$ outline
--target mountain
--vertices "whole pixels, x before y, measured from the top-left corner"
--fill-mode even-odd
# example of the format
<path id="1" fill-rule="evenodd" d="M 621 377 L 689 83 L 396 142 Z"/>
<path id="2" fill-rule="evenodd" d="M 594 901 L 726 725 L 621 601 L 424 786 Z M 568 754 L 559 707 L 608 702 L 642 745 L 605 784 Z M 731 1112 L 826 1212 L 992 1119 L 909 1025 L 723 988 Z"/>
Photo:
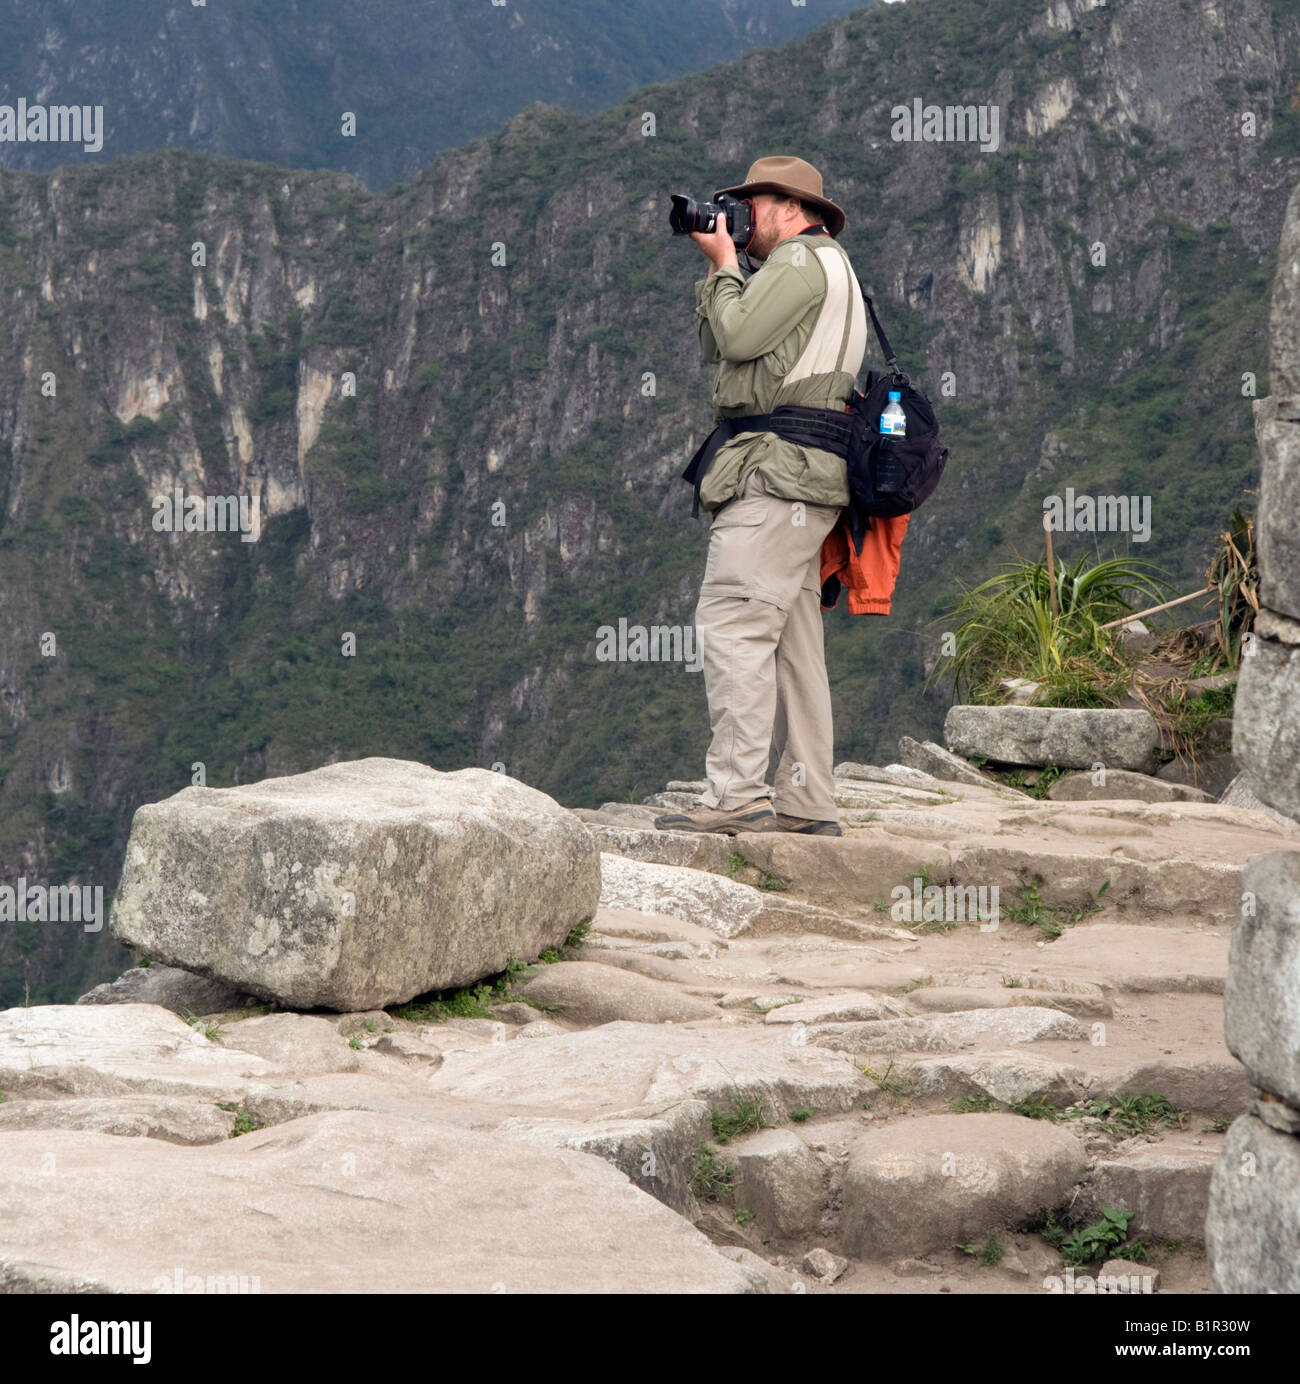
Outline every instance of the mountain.
<path id="1" fill-rule="evenodd" d="M 495 765 L 575 806 L 634 799 L 701 770 L 708 728 L 701 679 L 678 663 L 600 661 L 601 626 L 690 624 L 708 538 L 678 475 L 709 421 L 709 371 L 698 361 L 691 288 L 705 261 L 665 225 L 670 190 L 712 191 L 764 152 L 797 151 L 817 164 L 849 218 L 844 242 L 904 361 L 937 403 L 952 456 L 942 487 L 912 522 L 891 617 L 826 617 L 839 756 L 887 763 L 899 734 L 934 735 L 945 709 L 922 675 L 959 586 L 1040 545 L 1043 497 L 1064 490 L 1152 496 L 1151 540 L 1126 549 L 1165 566 L 1182 592 L 1198 585 L 1217 530 L 1258 477 L 1247 384 L 1267 394 L 1267 296 L 1287 193 L 1300 176 L 1300 18 L 1289 4 L 931 0 L 862 11 L 786 46 L 648 89 L 596 116 L 535 107 L 381 196 L 344 174 L 283 169 L 172 150 L 52 173 L 0 172 L 0 879 L 114 885 L 134 809 L 203 777 L 214 787 L 375 753 L 441 766 Z M 123 962 L 106 935 L 28 922 L 0 928 L 0 1003 L 67 999 Z M 1000 146 L 891 140 L 895 108 L 914 102 L 998 106 Z M 231 533 L 157 531 L 155 502 L 183 496 L 260 496 L 265 517 L 257 543 Z M 1068 559 L 1093 551 L 1089 534 L 1057 537 Z"/>
<path id="2" fill-rule="evenodd" d="M 424 169 L 436 153 L 497 130 L 536 100 L 586 112 L 600 111 L 647 83 L 705 68 L 761 45 L 779 45 L 861 5 L 863 0 L 529 0 L 242 0 L 150 5 L 134 0 L 42 0 L 38 19 L 29 0 L 0 0 L 0 101 L 103 106 L 103 150 L 86 154 L 82 144 L 0 142 L 0 165 L 43 170 L 172 146 L 302 168 L 344 169 L 378 190 Z M 345 112 L 355 115 L 355 134 L 342 131 Z"/>

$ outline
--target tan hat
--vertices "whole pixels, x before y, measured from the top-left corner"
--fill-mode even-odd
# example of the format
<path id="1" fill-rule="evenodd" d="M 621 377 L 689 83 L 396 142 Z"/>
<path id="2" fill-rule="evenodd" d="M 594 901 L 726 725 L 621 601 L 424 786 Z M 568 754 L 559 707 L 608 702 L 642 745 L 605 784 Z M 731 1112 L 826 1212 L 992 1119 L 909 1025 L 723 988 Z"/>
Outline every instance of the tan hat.
<path id="1" fill-rule="evenodd" d="M 824 224 L 832 237 L 837 237 L 844 227 L 846 218 L 842 209 L 822 195 L 822 176 L 818 170 L 802 159 L 790 156 L 773 156 L 758 159 L 750 167 L 745 183 L 739 186 L 721 189 L 713 194 L 714 201 L 724 193 L 747 197 L 760 193 L 771 193 L 795 197 L 816 205 L 824 210 Z"/>

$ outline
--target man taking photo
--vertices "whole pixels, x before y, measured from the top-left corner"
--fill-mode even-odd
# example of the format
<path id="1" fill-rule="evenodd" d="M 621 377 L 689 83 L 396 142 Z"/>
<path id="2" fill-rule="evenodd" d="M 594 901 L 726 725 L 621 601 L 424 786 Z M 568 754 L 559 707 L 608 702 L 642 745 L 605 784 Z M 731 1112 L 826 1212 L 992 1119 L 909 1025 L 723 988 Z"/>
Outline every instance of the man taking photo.
<path id="1" fill-rule="evenodd" d="M 706 759 L 707 788 L 700 809 L 658 817 L 655 826 L 666 830 L 727 833 L 774 830 L 840 836 L 832 774 L 832 707 L 824 659 L 821 601 L 821 548 L 850 498 L 844 459 L 829 450 L 797 444 L 762 428 L 736 432 L 717 446 L 697 483 L 700 504 L 714 515 L 695 623 L 702 654 L 712 736 Z M 862 365 L 866 346 L 866 320 L 861 291 L 846 253 L 836 240 L 846 221 L 841 209 L 822 195 L 822 175 L 803 159 L 781 156 L 756 160 L 743 185 L 718 191 L 753 201 L 753 235 L 744 252 L 762 266 L 746 281 L 725 216 L 717 217 L 714 231 L 690 235 L 713 267 L 696 286 L 698 334 L 705 362 L 719 365 L 712 400 L 719 420 L 766 414 L 781 405 L 844 411 Z M 772 787 L 766 781 L 772 746 L 780 756 Z"/>

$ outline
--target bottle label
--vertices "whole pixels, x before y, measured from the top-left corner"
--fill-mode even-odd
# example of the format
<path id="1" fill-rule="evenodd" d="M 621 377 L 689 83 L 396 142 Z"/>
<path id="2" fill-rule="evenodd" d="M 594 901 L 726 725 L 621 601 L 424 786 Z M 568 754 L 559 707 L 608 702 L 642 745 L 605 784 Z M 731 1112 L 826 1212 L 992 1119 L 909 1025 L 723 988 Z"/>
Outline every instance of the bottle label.
<path id="1" fill-rule="evenodd" d="M 882 416 L 880 430 L 881 435 L 896 436 L 905 436 L 905 418 L 893 419 Z"/>

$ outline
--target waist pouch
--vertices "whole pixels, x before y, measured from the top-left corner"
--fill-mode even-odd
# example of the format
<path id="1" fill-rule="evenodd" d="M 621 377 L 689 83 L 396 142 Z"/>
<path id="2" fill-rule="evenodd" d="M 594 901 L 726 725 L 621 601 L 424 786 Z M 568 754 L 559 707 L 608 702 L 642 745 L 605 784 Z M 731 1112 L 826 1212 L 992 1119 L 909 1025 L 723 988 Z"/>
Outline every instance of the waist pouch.
<path id="1" fill-rule="evenodd" d="M 827 450 L 848 460 L 853 442 L 853 421 L 849 412 L 788 405 L 782 405 L 770 413 L 721 419 L 697 450 L 681 477 L 694 487 L 693 518 L 699 514 L 701 484 L 717 451 L 734 436 L 747 432 L 770 432 L 797 445 Z"/>

